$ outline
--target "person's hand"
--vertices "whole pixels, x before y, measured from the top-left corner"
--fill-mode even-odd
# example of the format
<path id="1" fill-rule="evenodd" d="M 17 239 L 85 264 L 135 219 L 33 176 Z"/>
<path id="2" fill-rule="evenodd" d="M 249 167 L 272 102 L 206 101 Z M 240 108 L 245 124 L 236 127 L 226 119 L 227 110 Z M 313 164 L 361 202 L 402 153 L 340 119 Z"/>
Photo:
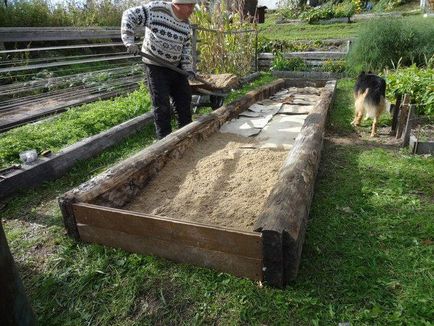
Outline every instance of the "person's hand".
<path id="1" fill-rule="evenodd" d="M 197 74 L 193 71 L 187 71 L 188 76 L 187 77 L 190 81 L 195 80 L 197 76 Z"/>
<path id="2" fill-rule="evenodd" d="M 139 47 L 135 44 L 130 44 L 126 46 L 127 48 L 127 52 L 130 54 L 134 55 L 138 55 L 140 52 L 140 51 Z"/>

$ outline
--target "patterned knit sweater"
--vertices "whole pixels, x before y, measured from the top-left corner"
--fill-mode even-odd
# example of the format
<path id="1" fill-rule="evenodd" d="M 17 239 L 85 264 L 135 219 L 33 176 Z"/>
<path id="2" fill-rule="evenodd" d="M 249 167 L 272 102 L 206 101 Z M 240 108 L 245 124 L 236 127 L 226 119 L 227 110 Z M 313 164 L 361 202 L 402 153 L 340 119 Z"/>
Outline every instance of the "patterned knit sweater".
<path id="1" fill-rule="evenodd" d="M 121 35 L 123 42 L 127 47 L 130 44 L 134 43 L 134 36 L 136 27 L 141 26 L 145 26 L 145 35 L 142 47 L 142 52 L 150 54 L 165 60 L 169 63 L 177 66 L 181 63 L 181 68 L 187 71 L 192 70 L 191 27 L 188 21 L 183 21 L 177 18 L 172 9 L 171 2 L 155 1 L 141 6 L 130 8 L 123 13 L 121 27 Z M 142 59 L 146 63 L 158 65 L 158 64 L 151 62 L 145 58 Z"/>

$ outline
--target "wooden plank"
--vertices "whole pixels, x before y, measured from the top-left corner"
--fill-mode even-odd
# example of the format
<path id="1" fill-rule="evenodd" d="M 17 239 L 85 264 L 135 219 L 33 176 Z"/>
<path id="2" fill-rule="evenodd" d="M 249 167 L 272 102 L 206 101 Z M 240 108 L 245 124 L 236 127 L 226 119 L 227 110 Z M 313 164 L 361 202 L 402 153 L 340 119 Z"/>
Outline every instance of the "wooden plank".
<path id="1" fill-rule="evenodd" d="M 409 110 L 408 115 L 403 134 L 403 142 L 402 146 L 406 148 L 409 144 L 410 138 L 410 133 L 413 126 L 413 122 L 416 116 L 415 111 L 415 106 L 413 105 L 409 105 Z"/>
<path id="2" fill-rule="evenodd" d="M 167 217 L 156 216 L 148 214 L 82 203 L 77 203 L 73 205 L 74 215 L 77 223 L 89 225 L 100 228 L 112 230 L 140 236 L 149 237 L 171 242 L 182 243 L 189 246 L 197 246 L 209 250 L 226 252 L 231 254 L 261 259 L 262 244 L 261 239 L 261 234 L 256 232 L 244 232 L 226 228 L 179 220 Z"/>
<path id="3" fill-rule="evenodd" d="M 127 86 L 119 90 L 95 94 L 91 94 L 80 98 L 67 101 L 59 105 L 47 107 L 47 109 L 42 111 L 24 114 L 20 117 L 16 116 L 8 119 L 3 115 L 1 115 L 2 119 L 0 122 L 0 133 L 4 132 L 30 122 L 36 121 L 51 115 L 66 111 L 69 107 L 74 106 L 81 105 L 99 100 L 109 99 L 110 98 L 126 94 L 126 93 L 131 92 L 138 88 L 137 84 L 131 86 Z"/>
<path id="4" fill-rule="evenodd" d="M 12 255 L 9 248 L 2 224 L 0 219 L 0 287 L 1 291 L 0 300 L 0 325 L 27 325 L 29 326 L 36 325 L 35 316 L 33 312 L 20 276 Z"/>
<path id="5" fill-rule="evenodd" d="M 58 77 L 54 77 L 21 82 L 11 83 L 13 84 L 0 85 L 0 96 L 13 95 L 17 93 L 26 92 L 34 90 L 40 88 L 47 88 L 47 84 L 49 83 L 55 86 L 63 85 L 61 83 L 69 84 L 72 80 L 83 79 L 83 77 L 87 77 L 90 74 L 87 72 L 85 73 L 80 73 Z M 116 76 L 119 75 L 128 76 L 131 72 L 131 66 L 129 65 L 126 67 L 121 67 L 105 69 L 97 70 L 93 71 L 94 75 L 95 74 L 109 73 Z"/>
<path id="6" fill-rule="evenodd" d="M 346 52 L 328 51 L 307 51 L 305 52 L 295 52 L 283 53 L 284 58 L 288 59 L 294 57 L 299 57 L 303 59 L 314 60 L 321 60 L 340 59 L 344 59 L 346 55 Z M 264 53 L 259 53 L 258 58 L 260 60 L 274 60 L 274 53 L 268 53 L 262 52 Z"/>
<path id="7" fill-rule="evenodd" d="M 282 259 L 267 256 L 275 254 L 273 250 L 269 250 L 270 254 L 264 251 L 264 266 L 266 273 L 264 278 L 273 280 L 276 286 L 279 286 L 279 279 L 284 284 L 296 278 L 300 262 L 307 221 L 314 191 L 314 186 L 321 155 L 327 113 L 333 99 L 337 81 L 327 82 L 321 94 L 320 100 L 307 117 L 301 130 L 295 141 L 294 145 L 280 171 L 278 180 L 272 189 L 254 226 L 254 230 L 264 234 L 263 243 L 264 248 L 278 246 L 279 239 L 277 235 L 281 235 L 282 247 Z M 266 275 L 271 273 L 275 275 Z M 269 235 L 268 239 L 265 234 Z"/>
<path id="8" fill-rule="evenodd" d="M 52 27 L 48 28 L 44 27 L 4 27 L 0 29 L 0 42 L 16 42 L 39 41 L 49 41 L 72 40 L 97 39 L 121 39 L 120 28 L 88 28 L 66 27 Z"/>
<path id="9" fill-rule="evenodd" d="M 325 63 L 325 59 L 324 61 L 316 60 L 304 60 L 305 64 L 309 66 L 321 66 Z M 273 61 L 274 60 L 267 60 L 261 59 L 257 61 L 260 68 L 269 67 L 272 65 Z"/>
<path id="10" fill-rule="evenodd" d="M 266 284 L 280 288 L 284 287 L 284 273 L 283 254 L 282 233 L 271 230 L 262 230 L 263 242 L 263 279 Z"/>
<path id="11" fill-rule="evenodd" d="M 258 281 L 262 281 L 262 260 L 249 257 L 245 257 L 231 254 L 221 251 L 216 251 L 203 248 L 198 245 L 188 245 L 174 241 L 163 240 L 158 238 L 136 235 L 127 233 L 88 225 L 78 224 L 78 229 L 81 239 L 86 242 L 95 243 L 123 249 L 130 252 L 154 255 L 178 262 L 192 264 L 199 266 L 213 268 L 219 271 L 224 272 Z"/>
<path id="12" fill-rule="evenodd" d="M 323 82 L 326 80 L 338 79 L 344 76 L 342 73 L 325 72 L 317 71 L 272 71 L 272 76 L 280 78 L 288 78 L 286 85 L 288 86 L 292 83 L 300 83 L 298 84 L 304 83 L 305 86 L 312 86 L 313 80 L 318 80 L 319 82 Z M 296 87 L 301 87 L 300 85 Z"/>
<path id="13" fill-rule="evenodd" d="M 404 130 L 405 124 L 406 123 L 409 109 L 410 97 L 409 95 L 405 94 L 399 111 L 399 116 L 397 128 L 396 133 L 396 139 L 402 138 L 401 137 Z"/>
<path id="14" fill-rule="evenodd" d="M 87 60 L 91 59 L 104 58 L 108 56 L 122 55 L 126 55 L 127 53 L 121 49 L 116 52 L 104 53 L 85 54 L 75 55 L 56 56 L 33 58 L 27 58 L 29 59 L 23 58 L 21 59 L 13 58 L 10 60 L 3 60 L 0 64 L 1 69 L 3 69 L 21 66 L 31 66 L 39 64 L 47 64 L 61 62 L 66 61 Z"/>
<path id="15" fill-rule="evenodd" d="M 57 89 L 47 92 L 41 93 L 34 95 L 29 95 L 2 101 L 0 107 L 0 111 L 14 109 L 22 109 L 30 106 L 31 111 L 38 110 L 41 104 L 45 107 L 48 105 L 47 109 L 53 106 L 52 103 L 58 103 L 62 104 L 72 100 L 74 103 L 80 100 L 85 96 L 96 94 L 102 94 L 107 93 L 113 90 L 121 90 L 125 88 L 137 85 L 144 78 L 141 76 L 130 76 L 123 78 L 113 78 L 97 86 L 88 86 L 84 84 L 61 89 Z"/>
<path id="16" fill-rule="evenodd" d="M 21 71 L 36 69 L 41 69 L 46 68 L 63 66 L 79 64 L 97 62 L 110 61 L 123 60 L 135 58 L 135 55 L 123 54 L 122 55 L 105 57 L 103 58 L 90 59 L 76 60 L 60 62 L 56 62 L 23 66 L 3 68 L 0 69 L 0 73 L 14 72 Z"/>
<path id="17" fill-rule="evenodd" d="M 392 122 L 390 135 L 394 136 L 396 135 L 396 131 L 397 125 L 401 102 L 402 97 L 399 93 L 396 97 L 396 101 L 393 110 Z"/>
<path id="18" fill-rule="evenodd" d="M 121 42 L 116 42 L 118 43 L 111 43 L 89 44 L 81 44 L 77 45 L 59 46 L 45 47 L 35 48 L 25 48 L 9 50 L 2 50 L 1 49 L 0 54 L 4 54 L 28 52 L 38 52 L 56 50 L 56 51 L 60 50 L 71 49 L 93 48 L 106 47 L 114 47 L 123 46 L 125 45 Z"/>

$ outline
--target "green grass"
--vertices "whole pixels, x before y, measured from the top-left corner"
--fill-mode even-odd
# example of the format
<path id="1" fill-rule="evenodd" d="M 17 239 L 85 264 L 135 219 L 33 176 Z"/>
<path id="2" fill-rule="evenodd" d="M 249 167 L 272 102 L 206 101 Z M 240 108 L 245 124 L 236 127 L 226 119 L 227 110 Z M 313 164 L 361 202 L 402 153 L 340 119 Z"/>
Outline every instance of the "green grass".
<path id="1" fill-rule="evenodd" d="M 269 73 L 261 73 L 261 76 L 257 79 L 248 84 L 245 85 L 239 89 L 237 89 L 231 92 L 225 99 L 225 104 L 229 103 L 242 96 L 248 92 L 258 88 L 259 87 L 267 84 L 272 82 L 275 78 Z"/>
<path id="2" fill-rule="evenodd" d="M 345 39 L 357 37 L 357 34 L 360 28 L 367 23 L 365 21 L 349 23 L 321 24 L 310 24 L 302 22 L 295 24 L 276 24 L 279 19 L 279 14 L 275 13 L 276 14 L 267 15 L 266 20 L 264 24 L 259 25 L 259 35 L 267 38 L 273 40 L 289 41 L 306 40 L 342 39 Z"/>
<path id="3" fill-rule="evenodd" d="M 72 108 L 65 112 L 51 119 L 13 129 L 5 133 L 0 136 L 0 167 L 4 167 L 15 163 L 19 163 L 19 153 L 28 149 L 36 149 L 39 153 L 43 151 L 49 150 L 53 152 L 58 152 L 61 148 L 74 143 L 84 138 L 92 136 L 139 115 L 149 111 L 150 105 L 150 100 L 147 91 L 143 85 L 138 90 L 123 97 L 119 97 L 115 99 L 95 102 L 78 107 Z"/>
<path id="4" fill-rule="evenodd" d="M 261 28 L 259 34 L 270 39 L 276 39 L 288 41 L 303 40 L 313 40 L 336 39 L 346 39 L 356 37 L 359 29 L 365 22 L 356 22 L 354 23 L 340 23 L 324 25 L 316 24 L 298 23 L 300 24 L 270 24 Z"/>
<path id="5" fill-rule="evenodd" d="M 336 325 L 340 322 L 350 321 L 352 325 L 429 325 L 434 318 L 432 299 L 434 295 L 433 269 L 434 198 L 434 159 L 410 155 L 405 151 L 374 146 L 370 143 L 341 145 L 337 142 L 326 142 L 319 172 L 297 281 L 283 290 L 259 287 L 256 283 L 206 269 L 174 263 L 158 258 L 133 254 L 106 247 L 75 242 L 66 237 L 56 197 L 124 158 L 129 156 L 151 143 L 153 139 L 153 127 L 149 128 L 96 158 L 79 164 L 67 175 L 53 182 L 46 183 L 35 191 L 24 192 L 11 199 L 0 214 L 3 221 L 8 240 L 36 314 L 41 325 L 152 325 L 156 324 L 287 325 Z M 352 115 L 351 90 L 354 80 L 342 80 L 338 85 L 337 96 L 328 121 L 329 138 L 336 136 L 349 136 L 354 132 L 349 125 Z"/>

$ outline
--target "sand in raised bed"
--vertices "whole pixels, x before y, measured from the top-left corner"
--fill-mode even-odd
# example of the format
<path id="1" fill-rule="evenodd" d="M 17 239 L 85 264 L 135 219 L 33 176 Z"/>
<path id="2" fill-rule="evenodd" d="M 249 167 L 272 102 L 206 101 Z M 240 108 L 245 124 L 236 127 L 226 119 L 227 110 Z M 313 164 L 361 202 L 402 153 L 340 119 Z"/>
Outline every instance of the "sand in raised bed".
<path id="1" fill-rule="evenodd" d="M 170 161 L 164 168 L 136 198 L 123 208 L 133 211 L 191 221 L 251 231 L 254 223 L 273 186 L 277 182 L 278 173 L 287 155 L 287 151 L 279 151 L 267 149 L 256 149 L 240 148 L 252 143 L 253 139 L 229 134 L 216 133 L 204 141 L 197 144 L 180 159 Z"/>

